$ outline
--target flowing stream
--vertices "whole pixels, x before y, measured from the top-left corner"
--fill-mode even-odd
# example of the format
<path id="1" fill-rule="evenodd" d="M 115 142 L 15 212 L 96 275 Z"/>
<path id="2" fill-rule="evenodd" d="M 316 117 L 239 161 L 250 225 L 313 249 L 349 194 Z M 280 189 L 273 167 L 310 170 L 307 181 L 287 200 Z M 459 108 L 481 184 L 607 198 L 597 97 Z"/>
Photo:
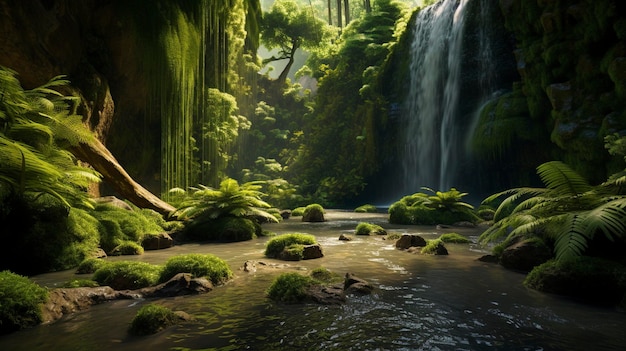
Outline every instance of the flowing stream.
<path id="1" fill-rule="evenodd" d="M 477 261 L 485 252 L 474 244 L 447 244 L 450 256 L 422 255 L 394 249 L 394 242 L 385 240 L 380 236 L 356 236 L 350 242 L 338 241 L 340 233 L 353 234 L 357 223 L 364 221 L 380 224 L 390 233 L 418 233 L 426 238 L 435 238 L 445 232 L 455 231 L 475 241 L 480 230 L 458 228 L 438 229 L 431 227 L 391 225 L 386 214 L 362 214 L 340 211 L 328 211 L 326 223 L 304 223 L 294 218 L 275 224 L 265 225 L 265 229 L 278 233 L 301 232 L 315 234 L 326 255 L 320 259 L 290 263 L 288 268 L 260 270 L 255 273 L 246 273 L 238 269 L 246 260 L 285 263 L 263 258 L 265 238 L 245 242 L 224 244 L 187 244 L 160 251 L 150 251 L 141 256 L 111 257 L 110 260 L 133 259 L 161 265 L 170 256 L 186 253 L 212 253 L 226 260 L 236 274 L 233 280 L 205 295 L 152 300 L 124 300 L 107 303 L 67 316 L 56 322 L 0 337 L 0 350 L 295 350 L 624 350 L 626 339 L 623 331 L 626 324 L 626 314 L 616 309 L 586 306 L 564 298 L 523 288 L 524 275 L 506 270 L 500 266 Z M 265 291 L 278 273 L 288 271 L 307 271 L 321 266 L 341 275 L 351 272 L 373 284 L 376 288 L 371 296 L 349 296 L 345 306 L 278 305 L 265 297 Z M 171 327 L 153 336 L 133 337 L 127 334 L 127 328 L 138 309 L 146 303 L 156 303 L 192 314 L 196 320 Z M 32 277 L 40 284 L 53 287 L 78 277 L 71 270 Z"/>

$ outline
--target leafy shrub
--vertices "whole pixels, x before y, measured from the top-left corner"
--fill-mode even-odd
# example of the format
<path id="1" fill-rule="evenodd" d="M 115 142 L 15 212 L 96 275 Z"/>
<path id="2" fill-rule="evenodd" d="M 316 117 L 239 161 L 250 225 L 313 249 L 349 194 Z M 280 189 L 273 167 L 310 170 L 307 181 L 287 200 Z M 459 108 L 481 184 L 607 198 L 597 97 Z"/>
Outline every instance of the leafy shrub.
<path id="1" fill-rule="evenodd" d="M 210 280 L 213 284 L 218 284 L 223 283 L 233 276 L 232 271 L 226 262 L 216 256 L 209 254 L 186 254 L 172 257 L 166 261 L 160 276 L 160 282 L 164 282 L 170 279 L 179 273 L 189 273 L 196 277 L 205 277 Z"/>
<path id="2" fill-rule="evenodd" d="M 276 301 L 287 303 L 294 303 L 302 301 L 306 298 L 306 289 L 312 285 L 317 284 L 313 278 L 297 273 L 283 273 L 276 278 L 267 290 L 268 297 Z"/>
<path id="3" fill-rule="evenodd" d="M 377 213 L 378 211 L 377 207 L 373 205 L 369 204 L 365 204 L 365 205 L 360 206 L 355 209 L 354 212 L 361 213 Z"/>
<path id="4" fill-rule="evenodd" d="M 136 289 L 147 287 L 157 284 L 162 270 L 160 266 L 148 264 L 144 262 L 119 261 L 117 262 L 112 262 L 103 266 L 96 271 L 93 276 L 93 280 L 97 282 L 102 286 L 109 286 L 115 290 Z"/>
<path id="5" fill-rule="evenodd" d="M 470 241 L 468 238 L 457 233 L 445 233 L 440 236 L 439 239 L 445 243 L 469 243 Z"/>
<path id="6" fill-rule="evenodd" d="M 317 243 L 315 236 L 309 234 L 295 233 L 290 234 L 285 234 L 276 236 L 272 238 L 267 242 L 266 246 L 265 255 L 271 258 L 275 258 L 286 248 L 290 246 L 295 244 L 306 245 L 311 245 Z"/>
<path id="7" fill-rule="evenodd" d="M 423 193 L 418 193 L 404 197 L 390 206 L 388 212 L 390 215 L 389 223 L 402 224 L 415 224 L 422 225 L 445 224 L 451 224 L 462 221 L 476 222 L 478 218 L 474 213 L 473 208 L 470 204 L 460 201 L 466 195 L 453 188 L 446 192 L 437 191 L 427 188 L 422 188 L 433 193 L 435 195 L 430 195 Z"/>
<path id="8" fill-rule="evenodd" d="M 47 300 L 48 294 L 47 290 L 41 287 L 27 278 L 9 271 L 1 271 L 0 276 L 0 335 L 5 334 L 25 328 L 40 324 L 42 320 L 41 309 L 41 304 Z"/>
<path id="9" fill-rule="evenodd" d="M 129 333 L 137 336 L 154 334 L 163 329 L 175 324 L 180 318 L 172 311 L 166 307 L 154 304 L 151 304 L 141 307 L 131 322 L 129 329 Z"/>
<path id="10" fill-rule="evenodd" d="M 91 274 L 93 273 L 103 266 L 107 264 L 108 264 L 108 262 L 102 259 L 96 258 L 87 258 L 81 262 L 77 269 L 77 274 Z"/>
<path id="11" fill-rule="evenodd" d="M 291 216 L 298 217 L 303 215 L 305 210 L 305 207 L 298 207 L 294 209 L 293 209 L 291 213 Z"/>
<path id="12" fill-rule="evenodd" d="M 373 234 L 380 235 L 386 235 L 386 232 L 381 226 L 374 224 L 362 222 L 357 225 L 357 226 L 355 230 L 356 235 L 369 235 Z"/>

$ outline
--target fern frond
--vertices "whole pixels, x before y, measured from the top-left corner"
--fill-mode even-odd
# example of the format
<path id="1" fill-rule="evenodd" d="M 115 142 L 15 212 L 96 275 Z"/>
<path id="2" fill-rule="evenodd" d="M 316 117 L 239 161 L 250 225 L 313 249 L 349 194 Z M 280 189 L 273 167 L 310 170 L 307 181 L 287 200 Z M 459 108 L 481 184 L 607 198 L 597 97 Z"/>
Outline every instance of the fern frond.
<path id="1" fill-rule="evenodd" d="M 537 172 L 546 187 L 557 192 L 558 195 L 575 195 L 584 193 L 592 189 L 591 187 L 585 179 L 563 162 L 557 161 L 549 161 L 537 167 Z"/>
<path id="2" fill-rule="evenodd" d="M 593 237 L 597 231 L 601 231 L 609 240 L 613 241 L 617 237 L 626 238 L 626 198 L 622 197 L 614 200 L 596 208 L 586 214 L 583 224 L 585 225 L 586 233 L 589 238 L 593 238 Z"/>
<path id="3" fill-rule="evenodd" d="M 565 223 L 561 226 L 562 230 L 556 234 L 555 247 L 556 260 L 566 260 L 581 256 L 584 253 L 588 246 L 588 240 L 590 239 L 586 234 L 585 222 L 584 224 L 585 216 L 578 214 L 568 214 L 565 218 Z"/>
<path id="4" fill-rule="evenodd" d="M 519 201 L 528 197 L 537 196 L 547 192 L 547 189 L 541 188 L 515 188 L 501 193 L 507 193 L 512 194 L 505 199 L 504 199 L 500 205 L 496 210 L 494 217 L 494 221 L 498 221 L 509 215 L 513 209 L 515 204 Z"/>

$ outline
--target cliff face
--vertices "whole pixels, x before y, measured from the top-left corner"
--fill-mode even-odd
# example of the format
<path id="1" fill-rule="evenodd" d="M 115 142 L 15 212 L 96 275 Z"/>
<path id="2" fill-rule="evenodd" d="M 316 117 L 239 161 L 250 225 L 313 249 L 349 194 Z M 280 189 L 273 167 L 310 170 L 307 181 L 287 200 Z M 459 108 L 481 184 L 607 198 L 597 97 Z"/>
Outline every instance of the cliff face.
<path id="1" fill-rule="evenodd" d="M 516 45 L 515 55 L 521 79 L 521 92 L 526 99 L 530 118 L 537 124 L 544 125 L 553 144 L 552 156 L 570 164 L 589 177 L 591 181 L 598 182 L 605 180 L 607 175 L 624 167 L 619 162 L 610 158 L 604 147 L 603 136 L 614 133 L 626 134 L 626 2 L 615 0 L 583 0 L 571 1 L 549 0 L 501 0 L 500 4 L 505 18 L 506 27 L 513 35 Z"/>
<path id="2" fill-rule="evenodd" d="M 137 40 L 133 35 L 132 22 L 116 13 L 115 1 L 97 1 L 93 0 L 75 1 L 68 0 L 28 1 L 0 0 L 0 46 L 2 50 L 0 65 L 16 71 L 24 88 L 29 89 L 43 84 L 53 77 L 59 75 L 66 75 L 71 82 L 70 90 L 63 93 L 80 96 L 83 102 L 77 110 L 84 118 L 101 141 L 107 144 L 123 166 L 140 181 L 153 179 L 159 163 L 152 170 L 140 161 L 144 158 L 138 153 L 143 150 L 159 150 L 160 134 L 160 122 L 145 119 L 145 110 L 147 90 L 139 56 Z M 127 134 L 134 134 L 133 138 L 111 137 L 122 131 Z M 143 130 L 146 125 L 154 129 L 154 133 L 137 133 L 139 128 Z M 158 193 L 159 187 L 158 179 L 153 186 L 147 184 L 152 191 Z M 135 149 L 137 153 L 127 152 Z"/>

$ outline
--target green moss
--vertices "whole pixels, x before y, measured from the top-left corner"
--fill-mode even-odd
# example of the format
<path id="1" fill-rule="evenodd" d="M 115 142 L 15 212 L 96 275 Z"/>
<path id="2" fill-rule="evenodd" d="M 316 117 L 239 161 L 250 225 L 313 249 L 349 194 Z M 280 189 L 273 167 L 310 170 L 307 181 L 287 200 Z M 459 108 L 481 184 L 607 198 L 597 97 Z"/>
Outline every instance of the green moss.
<path id="1" fill-rule="evenodd" d="M 186 254 L 172 257 L 166 261 L 160 276 L 159 281 L 164 282 L 170 279 L 178 273 L 190 273 L 196 277 L 205 277 L 210 280 L 213 284 L 221 284 L 232 278 L 233 273 L 228 264 L 223 260 L 212 254 Z"/>
<path id="2" fill-rule="evenodd" d="M 298 207 L 294 209 L 293 209 L 291 213 L 292 216 L 297 217 L 304 215 L 305 207 Z"/>
<path id="3" fill-rule="evenodd" d="M 193 221 L 186 226 L 184 233 L 187 238 L 196 241 L 208 241 L 235 242 L 249 240 L 257 237 L 257 232 L 260 232 L 260 228 L 258 228 L 254 221 L 247 218 L 229 216 L 225 216 L 210 220 L 204 220 L 196 222 Z"/>
<path id="4" fill-rule="evenodd" d="M 438 239 L 445 243 L 468 243 L 471 241 L 466 237 L 457 233 L 446 233 L 441 235 Z"/>
<path id="5" fill-rule="evenodd" d="M 283 273 L 276 278 L 267 290 L 267 296 L 273 300 L 286 303 L 295 303 L 303 301 L 306 297 L 306 289 L 315 284 L 317 284 L 313 278 L 297 273 Z"/>
<path id="6" fill-rule="evenodd" d="M 143 262 L 120 261 L 116 262 L 112 262 L 103 266 L 96 271 L 93 276 L 93 280 L 97 282 L 102 286 L 109 286 L 115 290 L 136 289 L 142 288 L 154 285 L 158 282 L 162 269 L 160 266 L 153 265 Z"/>
<path id="7" fill-rule="evenodd" d="M 401 238 L 402 234 L 400 233 L 395 232 L 390 234 L 385 237 L 386 240 L 397 240 Z"/>
<path id="8" fill-rule="evenodd" d="M 369 235 L 373 234 L 378 235 L 386 235 L 386 232 L 381 226 L 374 224 L 364 222 L 360 222 L 357 226 L 355 230 L 355 234 L 358 235 Z"/>
<path id="9" fill-rule="evenodd" d="M 442 248 L 443 246 L 443 250 L 445 250 L 445 246 L 442 240 L 440 239 L 436 239 L 432 240 L 428 240 L 426 246 L 422 248 L 420 252 L 423 254 L 438 254 Z"/>
<path id="10" fill-rule="evenodd" d="M 0 334 L 5 334 L 40 324 L 42 320 L 41 304 L 47 300 L 48 293 L 47 290 L 41 287 L 24 276 L 18 275 L 9 271 L 1 271 L 0 276 Z"/>
<path id="11" fill-rule="evenodd" d="M 290 246 L 295 244 L 306 245 L 311 245 L 317 243 L 315 236 L 309 234 L 295 233 L 290 234 L 285 234 L 276 236 L 272 238 L 268 241 L 266 245 L 265 256 L 272 258 L 276 258 L 284 249 Z"/>
<path id="12" fill-rule="evenodd" d="M 65 288 L 69 288 L 88 287 L 98 287 L 99 285 L 96 281 L 88 279 L 74 279 L 64 283 L 63 286 Z"/>
<path id="13" fill-rule="evenodd" d="M 311 278 L 312 278 L 317 281 L 327 283 L 334 282 L 338 282 L 343 280 L 343 278 L 337 274 L 323 267 L 319 267 L 314 269 L 313 269 L 310 274 Z"/>
<path id="14" fill-rule="evenodd" d="M 131 241 L 123 241 L 121 244 L 116 247 L 111 251 L 111 255 L 141 255 L 145 252 L 144 251 L 143 247 L 139 244 L 135 242 Z"/>
<path id="15" fill-rule="evenodd" d="M 172 311 L 166 307 L 154 304 L 149 304 L 141 308 L 131 322 L 129 329 L 129 333 L 135 335 L 148 335 L 157 333 L 159 331 L 177 323 L 179 317 Z"/>
<path id="16" fill-rule="evenodd" d="M 321 205 L 317 204 L 311 204 L 307 206 L 306 206 L 304 211 L 303 214 L 303 221 L 311 221 L 313 222 L 324 221 L 324 209 Z"/>
<path id="17" fill-rule="evenodd" d="M 107 264 L 108 264 L 108 262 L 102 259 L 96 258 L 87 258 L 81 262 L 77 269 L 77 274 L 91 274 L 98 270 L 100 268 Z"/>
<path id="18" fill-rule="evenodd" d="M 593 304 L 612 305 L 619 303 L 626 292 L 626 266 L 615 262 L 593 257 L 581 256 L 574 259 L 557 261 L 553 260 L 547 262 L 536 267 L 529 273 L 524 281 L 524 285 L 530 288 L 545 292 L 572 296 Z"/>
<path id="19" fill-rule="evenodd" d="M 361 213 L 377 213 L 378 211 L 377 207 L 374 205 L 369 204 L 365 204 L 365 205 L 360 206 L 355 209 L 354 212 Z"/>

